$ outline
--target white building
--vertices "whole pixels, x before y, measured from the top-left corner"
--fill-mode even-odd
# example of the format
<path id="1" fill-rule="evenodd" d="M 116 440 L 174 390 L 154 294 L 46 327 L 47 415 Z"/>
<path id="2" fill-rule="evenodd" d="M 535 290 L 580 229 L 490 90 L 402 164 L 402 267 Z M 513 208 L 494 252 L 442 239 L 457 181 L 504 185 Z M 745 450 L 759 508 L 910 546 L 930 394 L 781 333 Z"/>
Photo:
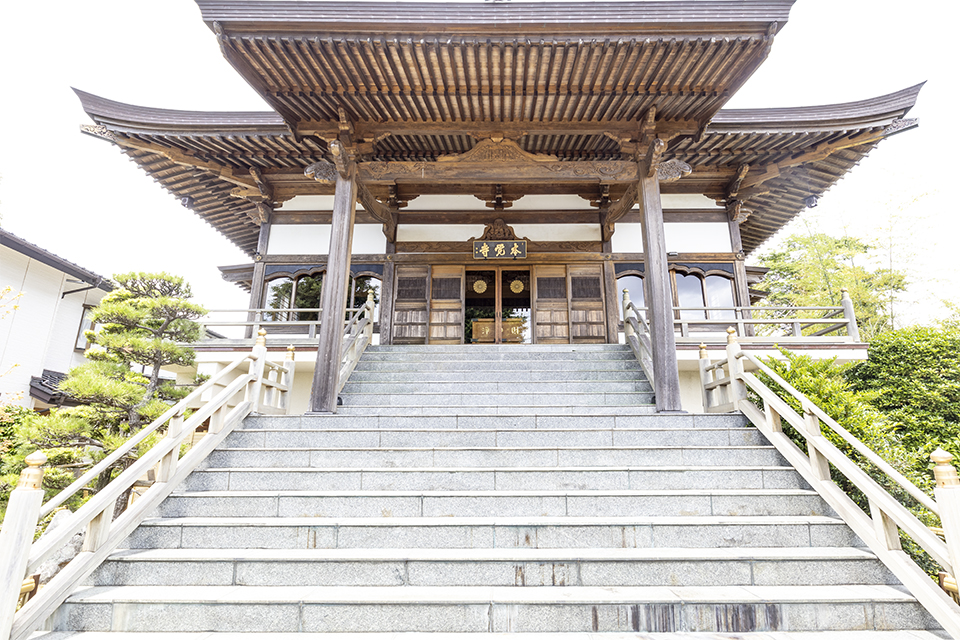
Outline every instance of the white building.
<path id="1" fill-rule="evenodd" d="M 0 399 L 15 402 L 29 408 L 42 409 L 57 403 L 55 381 L 72 368 L 86 361 L 83 354 L 88 345 L 83 332 L 90 328 L 89 312 L 113 287 L 107 279 L 51 253 L 0 228 L 0 289 L 10 286 L 14 293 L 21 292 L 16 309 L 6 308 L 0 323 L 0 374 Z"/>

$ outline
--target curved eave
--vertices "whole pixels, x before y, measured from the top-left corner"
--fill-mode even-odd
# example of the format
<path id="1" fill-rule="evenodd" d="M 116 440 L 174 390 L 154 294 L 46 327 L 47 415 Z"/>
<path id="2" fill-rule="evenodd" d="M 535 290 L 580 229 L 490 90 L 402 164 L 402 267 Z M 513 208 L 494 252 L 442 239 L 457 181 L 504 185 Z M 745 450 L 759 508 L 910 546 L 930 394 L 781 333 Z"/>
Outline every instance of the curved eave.
<path id="1" fill-rule="evenodd" d="M 175 135 L 179 133 L 203 135 L 231 133 L 241 135 L 281 135 L 289 132 L 281 117 L 274 112 L 207 112 L 161 109 L 132 105 L 100 97 L 74 88 L 84 110 L 96 123 L 109 126 L 112 130 L 124 132 L 146 132 Z"/>
<path id="2" fill-rule="evenodd" d="M 722 0 L 579 2 L 568 1 L 495 3 L 489 2 L 321 2 L 241 0 L 197 0 L 204 21 L 212 27 L 215 21 L 229 31 L 253 34 L 323 34 L 390 33 L 415 35 L 466 34 L 526 36 L 531 30 L 581 34 L 641 33 L 696 34 L 764 33 L 774 21 L 781 26 L 786 22 L 794 0 Z"/>
<path id="3" fill-rule="evenodd" d="M 896 119 L 903 118 L 915 105 L 919 92 L 925 83 L 921 83 L 890 94 L 859 101 L 817 106 L 789 108 L 743 109 L 721 109 L 707 128 L 707 132 L 748 131 L 754 132 L 779 131 L 806 131 L 828 129 L 847 129 L 886 125 Z"/>

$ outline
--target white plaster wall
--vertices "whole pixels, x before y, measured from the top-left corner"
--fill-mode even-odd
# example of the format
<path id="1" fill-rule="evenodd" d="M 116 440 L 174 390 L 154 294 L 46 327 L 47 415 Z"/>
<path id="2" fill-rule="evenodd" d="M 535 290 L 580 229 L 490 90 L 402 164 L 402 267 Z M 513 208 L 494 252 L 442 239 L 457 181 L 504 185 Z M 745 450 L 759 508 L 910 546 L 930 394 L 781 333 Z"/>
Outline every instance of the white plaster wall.
<path id="1" fill-rule="evenodd" d="M 397 242 L 424 242 L 428 241 L 439 242 L 466 241 L 473 237 L 478 237 L 482 235 L 485 225 L 407 225 L 399 224 L 397 231 Z"/>
<path id="2" fill-rule="evenodd" d="M 731 244 L 728 224 L 722 223 L 664 223 L 664 230 L 667 252 L 692 253 L 731 252 Z"/>
<path id="3" fill-rule="evenodd" d="M 701 194 L 661 194 L 661 205 L 663 209 L 708 209 L 712 208 L 719 209 L 723 209 L 716 202 L 716 201 Z"/>
<path id="4" fill-rule="evenodd" d="M 533 241 L 601 241 L 600 224 L 518 224 L 512 225 L 517 236 L 522 238 L 526 237 Z"/>
<path id="5" fill-rule="evenodd" d="M 0 284 L 25 293 L 17 302 L 19 309 L 10 311 L 0 322 L 0 373 L 7 373 L 0 378 L 0 392 L 4 398 L 20 395 L 19 403 L 27 407 L 33 407 L 33 401 L 29 396 L 30 377 L 40 375 L 47 359 L 48 343 L 55 327 L 61 294 L 66 277 L 62 272 L 5 247 L 0 247 Z M 79 317 L 74 331 L 79 327 Z"/>
<path id="6" fill-rule="evenodd" d="M 729 229 L 727 223 L 664 223 L 664 229 L 666 248 L 667 252 L 693 253 L 730 252 L 732 248 L 729 235 Z M 640 223 L 622 223 L 616 225 L 616 230 L 612 238 L 612 248 L 613 252 L 636 253 L 643 253 L 642 233 Z"/>
<path id="7" fill-rule="evenodd" d="M 611 239 L 611 247 L 613 252 L 618 253 L 643 253 L 643 244 L 641 226 L 639 223 L 618 223 L 615 228 L 615 232 Z"/>
<path id="8" fill-rule="evenodd" d="M 271 226 L 267 252 L 271 255 L 289 255 L 293 254 L 326 255 L 329 251 L 331 231 L 331 225 L 319 224 L 285 224 Z M 380 254 L 386 251 L 386 240 L 380 224 L 356 224 L 354 228 L 352 254 Z"/>
<path id="9" fill-rule="evenodd" d="M 312 255 L 324 255 L 328 253 L 330 241 L 331 225 L 307 224 L 295 224 L 291 225 L 271 225 L 267 253 L 273 255 L 305 254 Z"/>

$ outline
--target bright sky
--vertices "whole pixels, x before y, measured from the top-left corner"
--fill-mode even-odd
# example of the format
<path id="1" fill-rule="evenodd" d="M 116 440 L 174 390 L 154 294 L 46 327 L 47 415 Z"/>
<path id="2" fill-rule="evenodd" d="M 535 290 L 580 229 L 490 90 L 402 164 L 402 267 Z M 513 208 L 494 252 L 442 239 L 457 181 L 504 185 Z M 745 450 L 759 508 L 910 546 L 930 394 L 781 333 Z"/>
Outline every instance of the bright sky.
<path id="1" fill-rule="evenodd" d="M 5 1 L 0 8 L 0 59 L 4 60 L 0 119 L 4 124 L 0 147 L 0 211 L 3 228 L 102 275 L 134 270 L 163 270 L 185 276 L 192 284 L 197 301 L 211 308 L 245 308 L 248 295 L 222 280 L 216 266 L 248 262 L 245 256 L 162 189 L 109 143 L 80 134 L 78 125 L 91 123 L 69 87 L 128 103 L 166 108 L 202 110 L 261 110 L 266 106 L 221 57 L 217 44 L 192 0 L 84 0 L 56 0 L 45 3 Z M 893 267 L 908 270 L 914 283 L 909 298 L 897 309 L 901 323 L 927 321 L 941 314 L 940 298 L 960 302 L 960 285 L 953 258 L 960 236 L 956 203 L 947 198 L 955 124 L 949 109 L 955 102 L 957 52 L 952 43 L 960 12 L 955 2 L 919 0 L 907 4 L 885 0 L 798 0 L 767 61 L 728 106 L 742 108 L 826 104 L 874 97 L 927 81 L 911 117 L 920 118 L 920 127 L 887 141 L 822 199 L 819 206 L 788 227 L 787 233 L 816 229 L 894 243 Z"/>

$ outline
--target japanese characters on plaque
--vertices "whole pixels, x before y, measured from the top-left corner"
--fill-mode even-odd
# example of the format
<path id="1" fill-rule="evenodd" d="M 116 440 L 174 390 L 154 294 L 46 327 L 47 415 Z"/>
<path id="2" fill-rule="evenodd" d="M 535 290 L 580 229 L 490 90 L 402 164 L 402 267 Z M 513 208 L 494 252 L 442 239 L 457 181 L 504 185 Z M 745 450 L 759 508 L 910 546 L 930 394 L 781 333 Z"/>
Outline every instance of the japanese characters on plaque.
<path id="1" fill-rule="evenodd" d="M 480 260 L 493 259 L 525 259 L 527 256 L 527 247 L 526 240 L 506 240 L 502 241 L 490 240 L 478 240 L 473 242 L 473 257 Z"/>

